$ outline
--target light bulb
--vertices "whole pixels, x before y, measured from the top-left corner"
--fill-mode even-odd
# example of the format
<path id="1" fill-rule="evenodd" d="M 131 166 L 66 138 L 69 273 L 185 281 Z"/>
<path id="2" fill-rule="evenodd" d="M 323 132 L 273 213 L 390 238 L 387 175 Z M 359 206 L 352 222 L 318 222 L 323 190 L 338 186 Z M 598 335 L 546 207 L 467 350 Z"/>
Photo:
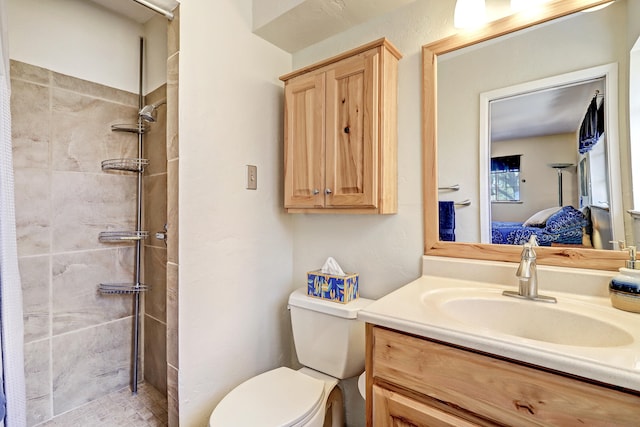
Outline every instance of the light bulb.
<path id="1" fill-rule="evenodd" d="M 454 26 L 457 28 L 467 28 L 478 27 L 486 22 L 486 17 L 485 0 L 457 0 L 454 13 Z"/>

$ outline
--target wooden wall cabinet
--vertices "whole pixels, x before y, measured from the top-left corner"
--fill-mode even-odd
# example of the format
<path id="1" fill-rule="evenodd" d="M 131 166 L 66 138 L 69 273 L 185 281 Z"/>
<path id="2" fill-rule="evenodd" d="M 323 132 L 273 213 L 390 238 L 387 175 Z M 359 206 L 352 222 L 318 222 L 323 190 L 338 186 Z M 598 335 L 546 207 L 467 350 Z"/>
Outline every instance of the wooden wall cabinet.
<path id="1" fill-rule="evenodd" d="M 284 205 L 289 213 L 367 213 L 392 214 L 397 212 L 397 65 L 401 55 L 393 45 L 384 38 L 345 53 L 280 77 L 285 83 L 284 138 Z"/>
<path id="2" fill-rule="evenodd" d="M 523 426 L 637 426 L 640 419 L 640 394 L 590 382 L 437 342 L 367 324 L 367 426 Z"/>

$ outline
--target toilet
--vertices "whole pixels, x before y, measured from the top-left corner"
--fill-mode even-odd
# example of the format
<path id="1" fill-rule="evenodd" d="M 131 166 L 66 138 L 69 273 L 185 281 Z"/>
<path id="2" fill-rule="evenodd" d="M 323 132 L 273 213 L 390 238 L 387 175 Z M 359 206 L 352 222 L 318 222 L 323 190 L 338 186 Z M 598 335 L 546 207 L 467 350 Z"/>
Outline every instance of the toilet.
<path id="1" fill-rule="evenodd" d="M 339 380 L 359 376 L 364 370 L 365 344 L 365 324 L 357 319 L 357 312 L 374 301 L 362 298 L 343 304 L 308 296 L 306 288 L 299 288 L 289 296 L 288 307 L 290 311 L 294 341 L 298 360 L 304 367 L 299 370 L 282 367 L 260 374 L 239 385 L 222 399 L 210 416 L 209 427 L 336 427 L 344 425 L 343 391 L 337 386 Z"/>

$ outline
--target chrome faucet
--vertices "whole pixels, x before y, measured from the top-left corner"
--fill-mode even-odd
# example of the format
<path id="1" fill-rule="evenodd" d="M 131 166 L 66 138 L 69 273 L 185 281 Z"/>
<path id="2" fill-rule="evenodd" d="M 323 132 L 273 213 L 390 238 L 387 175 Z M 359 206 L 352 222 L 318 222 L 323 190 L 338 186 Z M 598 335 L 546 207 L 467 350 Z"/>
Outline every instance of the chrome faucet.
<path id="1" fill-rule="evenodd" d="M 518 292 L 512 291 L 503 291 L 503 295 L 513 297 L 537 301 L 553 303 L 557 302 L 556 298 L 542 295 L 538 295 L 537 265 L 536 261 L 537 257 L 533 247 L 537 245 L 536 235 L 532 235 L 529 241 L 523 245 L 523 250 L 521 254 L 521 260 L 516 273 L 519 283 L 519 288 Z"/>

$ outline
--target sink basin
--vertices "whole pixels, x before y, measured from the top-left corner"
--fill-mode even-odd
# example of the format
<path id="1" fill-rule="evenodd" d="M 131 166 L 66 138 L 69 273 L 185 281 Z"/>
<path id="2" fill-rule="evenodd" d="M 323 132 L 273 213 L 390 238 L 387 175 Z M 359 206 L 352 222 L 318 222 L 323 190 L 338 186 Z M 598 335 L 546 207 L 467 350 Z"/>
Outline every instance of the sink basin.
<path id="1" fill-rule="evenodd" d="M 423 295 L 423 303 L 431 309 L 438 310 L 452 320 L 463 323 L 476 329 L 481 328 L 484 332 L 503 334 L 527 339 L 568 346 L 589 347 L 616 347 L 631 344 L 634 340 L 632 336 L 618 325 L 598 316 L 598 306 L 588 307 L 584 304 L 559 299 L 558 305 L 517 299 L 504 296 L 497 291 L 470 289 L 448 289 L 434 292 L 429 292 Z"/>

